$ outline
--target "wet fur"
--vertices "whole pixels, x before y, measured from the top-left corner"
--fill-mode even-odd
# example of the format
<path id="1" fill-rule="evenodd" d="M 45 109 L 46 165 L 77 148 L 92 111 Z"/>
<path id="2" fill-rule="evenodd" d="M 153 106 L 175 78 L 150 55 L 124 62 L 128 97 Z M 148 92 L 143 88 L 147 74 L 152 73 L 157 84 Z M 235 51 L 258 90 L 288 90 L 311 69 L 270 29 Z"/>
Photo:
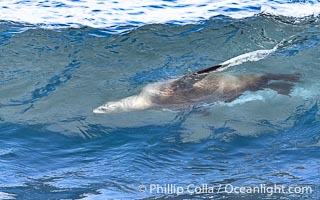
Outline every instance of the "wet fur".
<path id="1" fill-rule="evenodd" d="M 294 83 L 300 80 L 300 74 L 253 74 L 233 75 L 214 73 L 209 74 L 194 74 L 163 84 L 160 88 L 159 95 L 153 96 L 151 101 L 156 104 L 164 105 L 165 104 L 178 104 L 198 102 L 204 101 L 205 102 L 209 101 L 212 102 L 219 101 L 230 102 L 237 98 L 245 91 L 256 91 L 268 88 L 272 89 L 283 95 L 289 95 Z"/>
<path id="2" fill-rule="evenodd" d="M 113 102 L 109 102 L 93 110 L 94 113 L 109 113 L 130 111 L 147 109 L 152 108 L 162 108 L 175 107 L 179 105 L 206 102 L 210 103 L 219 101 L 226 102 L 231 102 L 246 91 L 256 91 L 268 88 L 276 91 L 280 94 L 289 95 L 290 92 L 295 82 L 298 82 L 300 78 L 300 74 L 252 74 L 234 75 L 219 73 L 210 73 L 205 69 L 182 77 L 178 79 L 171 80 L 161 83 L 150 84 L 143 89 L 140 94 L 132 96 Z"/>

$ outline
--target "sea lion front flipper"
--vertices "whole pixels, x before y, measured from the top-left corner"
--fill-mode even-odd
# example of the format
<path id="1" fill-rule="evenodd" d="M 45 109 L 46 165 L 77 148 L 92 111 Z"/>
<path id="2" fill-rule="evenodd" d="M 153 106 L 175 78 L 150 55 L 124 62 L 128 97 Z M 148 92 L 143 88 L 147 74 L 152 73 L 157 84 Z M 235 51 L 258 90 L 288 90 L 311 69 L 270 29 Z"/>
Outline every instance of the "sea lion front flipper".
<path id="1" fill-rule="evenodd" d="M 222 65 L 217 65 L 210 67 L 196 71 L 194 74 L 204 74 L 209 73 L 215 71 L 220 68 L 224 66 Z"/>

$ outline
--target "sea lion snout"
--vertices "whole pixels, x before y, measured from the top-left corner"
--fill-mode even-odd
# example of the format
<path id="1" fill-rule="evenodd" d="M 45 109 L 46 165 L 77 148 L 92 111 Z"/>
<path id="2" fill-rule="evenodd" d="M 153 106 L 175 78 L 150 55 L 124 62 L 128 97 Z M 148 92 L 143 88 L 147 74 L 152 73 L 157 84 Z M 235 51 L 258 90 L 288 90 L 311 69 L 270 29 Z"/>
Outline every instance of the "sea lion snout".
<path id="1" fill-rule="evenodd" d="M 150 100 L 150 96 L 144 93 L 140 93 L 142 94 L 127 97 L 118 101 L 113 102 L 109 102 L 101 106 L 100 106 L 93 110 L 93 112 L 97 114 L 110 113 L 114 113 L 130 111 L 141 110 L 150 108 L 152 106 L 152 102 Z"/>
<path id="2" fill-rule="evenodd" d="M 110 113 L 117 112 L 117 110 L 120 111 L 120 110 L 123 106 L 121 102 L 120 101 L 118 102 L 109 102 L 105 104 L 94 109 L 93 112 L 97 114 Z"/>

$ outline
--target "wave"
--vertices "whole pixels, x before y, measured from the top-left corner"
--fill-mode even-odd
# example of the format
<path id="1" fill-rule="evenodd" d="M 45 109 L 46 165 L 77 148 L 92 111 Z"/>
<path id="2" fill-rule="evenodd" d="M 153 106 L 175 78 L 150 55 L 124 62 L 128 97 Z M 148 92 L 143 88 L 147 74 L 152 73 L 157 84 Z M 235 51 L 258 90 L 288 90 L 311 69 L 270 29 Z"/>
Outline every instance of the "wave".
<path id="1" fill-rule="evenodd" d="M 244 18 L 253 16 L 260 13 L 292 17 L 318 16 L 320 13 L 320 4 L 317 0 L 304 2 L 300 1 L 296 3 L 279 1 L 263 0 L 255 2 L 243 0 L 233 1 L 217 0 L 213 2 L 206 0 L 200 0 L 196 2 L 189 0 L 185 0 L 169 1 L 165 0 L 159 1 L 141 1 L 137 0 L 127 1 L 90 1 L 86 0 L 80 1 L 74 1 L 61 0 L 57 1 L 0 1 L 1 16 L 0 20 L 26 23 L 35 25 L 39 27 L 52 29 L 63 28 L 77 28 L 87 26 L 95 28 L 104 28 L 111 29 L 117 33 L 122 32 L 124 28 L 118 28 L 125 26 L 133 26 L 135 27 L 147 24 L 167 23 L 174 24 L 184 24 L 197 23 L 200 21 L 206 20 L 212 17 L 222 15 L 234 18 Z"/>

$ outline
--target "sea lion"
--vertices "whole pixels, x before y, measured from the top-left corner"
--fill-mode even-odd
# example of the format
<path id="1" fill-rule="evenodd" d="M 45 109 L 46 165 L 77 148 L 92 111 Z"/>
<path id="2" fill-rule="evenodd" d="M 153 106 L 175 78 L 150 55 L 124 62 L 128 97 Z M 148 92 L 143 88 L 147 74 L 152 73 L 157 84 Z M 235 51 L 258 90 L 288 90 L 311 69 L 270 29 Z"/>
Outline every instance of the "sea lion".
<path id="1" fill-rule="evenodd" d="M 109 102 L 93 110 L 94 113 L 111 113 L 141 110 L 153 108 L 170 108 L 188 104 L 201 103 L 211 103 L 220 101 L 225 102 L 231 102 L 246 91 L 256 91 L 268 88 L 274 90 L 280 94 L 288 96 L 295 82 L 298 82 L 300 78 L 300 74 L 274 74 L 270 73 L 264 74 L 250 74 L 232 75 L 218 72 L 224 65 L 217 65 L 183 76 L 180 78 L 158 83 L 150 84 L 143 88 L 140 94 L 132 96 L 119 100 L 120 101 Z"/>

